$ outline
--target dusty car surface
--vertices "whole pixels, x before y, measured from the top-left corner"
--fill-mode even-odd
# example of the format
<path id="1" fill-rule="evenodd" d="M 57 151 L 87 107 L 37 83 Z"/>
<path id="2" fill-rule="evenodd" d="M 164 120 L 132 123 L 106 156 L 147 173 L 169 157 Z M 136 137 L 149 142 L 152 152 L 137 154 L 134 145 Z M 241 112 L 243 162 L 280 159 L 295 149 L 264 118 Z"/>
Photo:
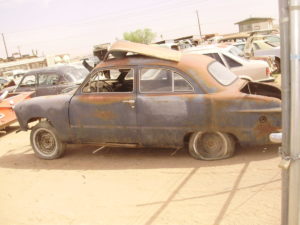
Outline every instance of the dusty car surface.
<path id="1" fill-rule="evenodd" d="M 212 58 L 198 54 L 182 54 L 177 51 L 124 41 L 120 41 L 113 44 L 107 56 L 88 76 L 78 89 L 74 92 L 60 95 L 34 98 L 17 105 L 15 109 L 21 129 L 25 131 L 31 129 L 31 144 L 37 156 L 44 159 L 52 159 L 60 157 L 64 153 L 67 143 L 89 143 L 105 146 L 177 148 L 183 148 L 187 142 L 190 154 L 197 159 L 213 160 L 227 158 L 233 155 L 237 143 L 244 145 L 252 145 L 269 144 L 269 134 L 278 131 L 281 126 L 281 91 L 275 87 L 260 83 L 253 83 L 240 79 L 234 74 Z M 37 120 L 41 121 L 32 128 L 29 123 Z"/>
<path id="2" fill-rule="evenodd" d="M 274 78 L 270 76 L 271 74 L 271 70 L 267 62 L 260 60 L 249 60 L 241 57 L 244 53 L 234 46 L 228 45 L 222 45 L 218 44 L 220 45 L 215 45 L 199 46 L 187 49 L 183 52 L 187 53 L 200 54 L 206 55 L 215 59 L 241 78 L 251 81 L 263 82 L 267 82 L 274 81 Z"/>
<path id="3" fill-rule="evenodd" d="M 32 70 L 24 74 L 21 80 L 17 86 L 13 86 L 2 90 L 4 91 L 7 90 L 10 92 L 27 92 L 25 91 L 35 92 L 32 97 L 38 96 L 53 95 L 60 94 L 64 89 L 75 86 L 83 81 L 88 74 L 87 70 L 83 71 L 82 68 L 80 69 L 74 66 L 60 65 L 61 66 L 50 67 Z"/>
<path id="4" fill-rule="evenodd" d="M 31 92 L 17 93 L 10 93 L 10 95 L 7 91 L 0 95 L 0 131 L 4 129 L 13 123 L 15 123 L 17 120 L 15 113 L 13 109 L 17 103 L 18 103 L 27 99 L 29 99 L 32 93 Z"/>

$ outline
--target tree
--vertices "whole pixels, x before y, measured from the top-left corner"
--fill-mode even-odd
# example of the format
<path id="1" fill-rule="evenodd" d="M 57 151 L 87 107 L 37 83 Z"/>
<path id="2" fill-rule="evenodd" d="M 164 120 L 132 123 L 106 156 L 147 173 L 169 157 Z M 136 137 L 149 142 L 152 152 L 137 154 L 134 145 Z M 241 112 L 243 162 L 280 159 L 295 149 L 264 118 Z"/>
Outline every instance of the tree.
<path id="1" fill-rule="evenodd" d="M 137 29 L 136 31 L 131 32 L 127 32 L 123 33 L 123 38 L 126 40 L 139 43 L 148 44 L 152 42 L 156 35 L 155 33 L 150 30 L 152 29 L 146 28 L 142 30 L 141 29 Z"/>

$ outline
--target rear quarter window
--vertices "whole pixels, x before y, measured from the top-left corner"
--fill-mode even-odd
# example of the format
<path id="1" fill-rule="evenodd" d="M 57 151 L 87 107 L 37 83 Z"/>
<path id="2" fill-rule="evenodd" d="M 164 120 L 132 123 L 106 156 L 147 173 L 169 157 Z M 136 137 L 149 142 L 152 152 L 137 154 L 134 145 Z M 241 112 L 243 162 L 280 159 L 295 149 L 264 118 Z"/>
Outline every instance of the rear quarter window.
<path id="1" fill-rule="evenodd" d="M 223 65 L 216 61 L 214 61 L 208 65 L 208 70 L 212 76 L 213 76 L 216 81 L 225 86 L 232 84 L 238 77 Z"/>

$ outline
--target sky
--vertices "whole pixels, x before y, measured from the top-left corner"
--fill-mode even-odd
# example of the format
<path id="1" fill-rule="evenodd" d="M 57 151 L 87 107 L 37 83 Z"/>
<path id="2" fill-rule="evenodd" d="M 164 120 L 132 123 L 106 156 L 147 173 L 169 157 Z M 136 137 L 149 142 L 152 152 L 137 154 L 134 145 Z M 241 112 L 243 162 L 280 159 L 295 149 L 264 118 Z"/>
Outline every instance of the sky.
<path id="1" fill-rule="evenodd" d="M 68 53 L 73 57 L 92 53 L 93 46 L 97 44 L 110 43 L 122 38 L 124 32 L 132 31 L 139 29 L 149 28 L 156 33 L 156 41 L 164 39 L 171 39 L 184 36 L 199 34 L 196 12 L 198 10 L 202 34 L 216 33 L 220 34 L 238 32 L 238 26 L 233 24 L 249 17 L 273 17 L 278 24 L 278 0 L 170 0 L 166 1 L 158 0 L 79 0 L 0 0 L 0 33 L 4 33 L 9 55 L 20 50 L 22 54 L 31 54 L 32 49 L 37 50 L 39 55 L 48 55 Z M 2 37 L 0 43 L 0 58 L 6 58 Z"/>

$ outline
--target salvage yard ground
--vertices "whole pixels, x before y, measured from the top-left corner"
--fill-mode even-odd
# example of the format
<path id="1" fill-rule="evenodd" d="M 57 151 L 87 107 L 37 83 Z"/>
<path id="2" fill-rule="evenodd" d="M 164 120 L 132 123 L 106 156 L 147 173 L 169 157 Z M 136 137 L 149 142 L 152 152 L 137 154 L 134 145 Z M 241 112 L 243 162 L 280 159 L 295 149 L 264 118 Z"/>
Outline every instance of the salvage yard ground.
<path id="1" fill-rule="evenodd" d="M 77 225 L 165 225 L 241 225 L 280 225 L 280 213 L 281 183 L 277 146 L 269 147 L 239 148 L 235 156 L 229 159 L 209 162 L 196 160 L 190 157 L 186 151 L 179 151 L 173 155 L 174 150 L 152 149 L 108 149 L 92 154 L 96 147 L 90 146 L 70 146 L 64 157 L 57 160 L 47 161 L 36 158 L 33 154 L 29 140 L 29 132 L 14 133 L 16 127 L 12 126 L 10 133 L 0 136 L 0 225 L 62 225 L 66 224 Z"/>

